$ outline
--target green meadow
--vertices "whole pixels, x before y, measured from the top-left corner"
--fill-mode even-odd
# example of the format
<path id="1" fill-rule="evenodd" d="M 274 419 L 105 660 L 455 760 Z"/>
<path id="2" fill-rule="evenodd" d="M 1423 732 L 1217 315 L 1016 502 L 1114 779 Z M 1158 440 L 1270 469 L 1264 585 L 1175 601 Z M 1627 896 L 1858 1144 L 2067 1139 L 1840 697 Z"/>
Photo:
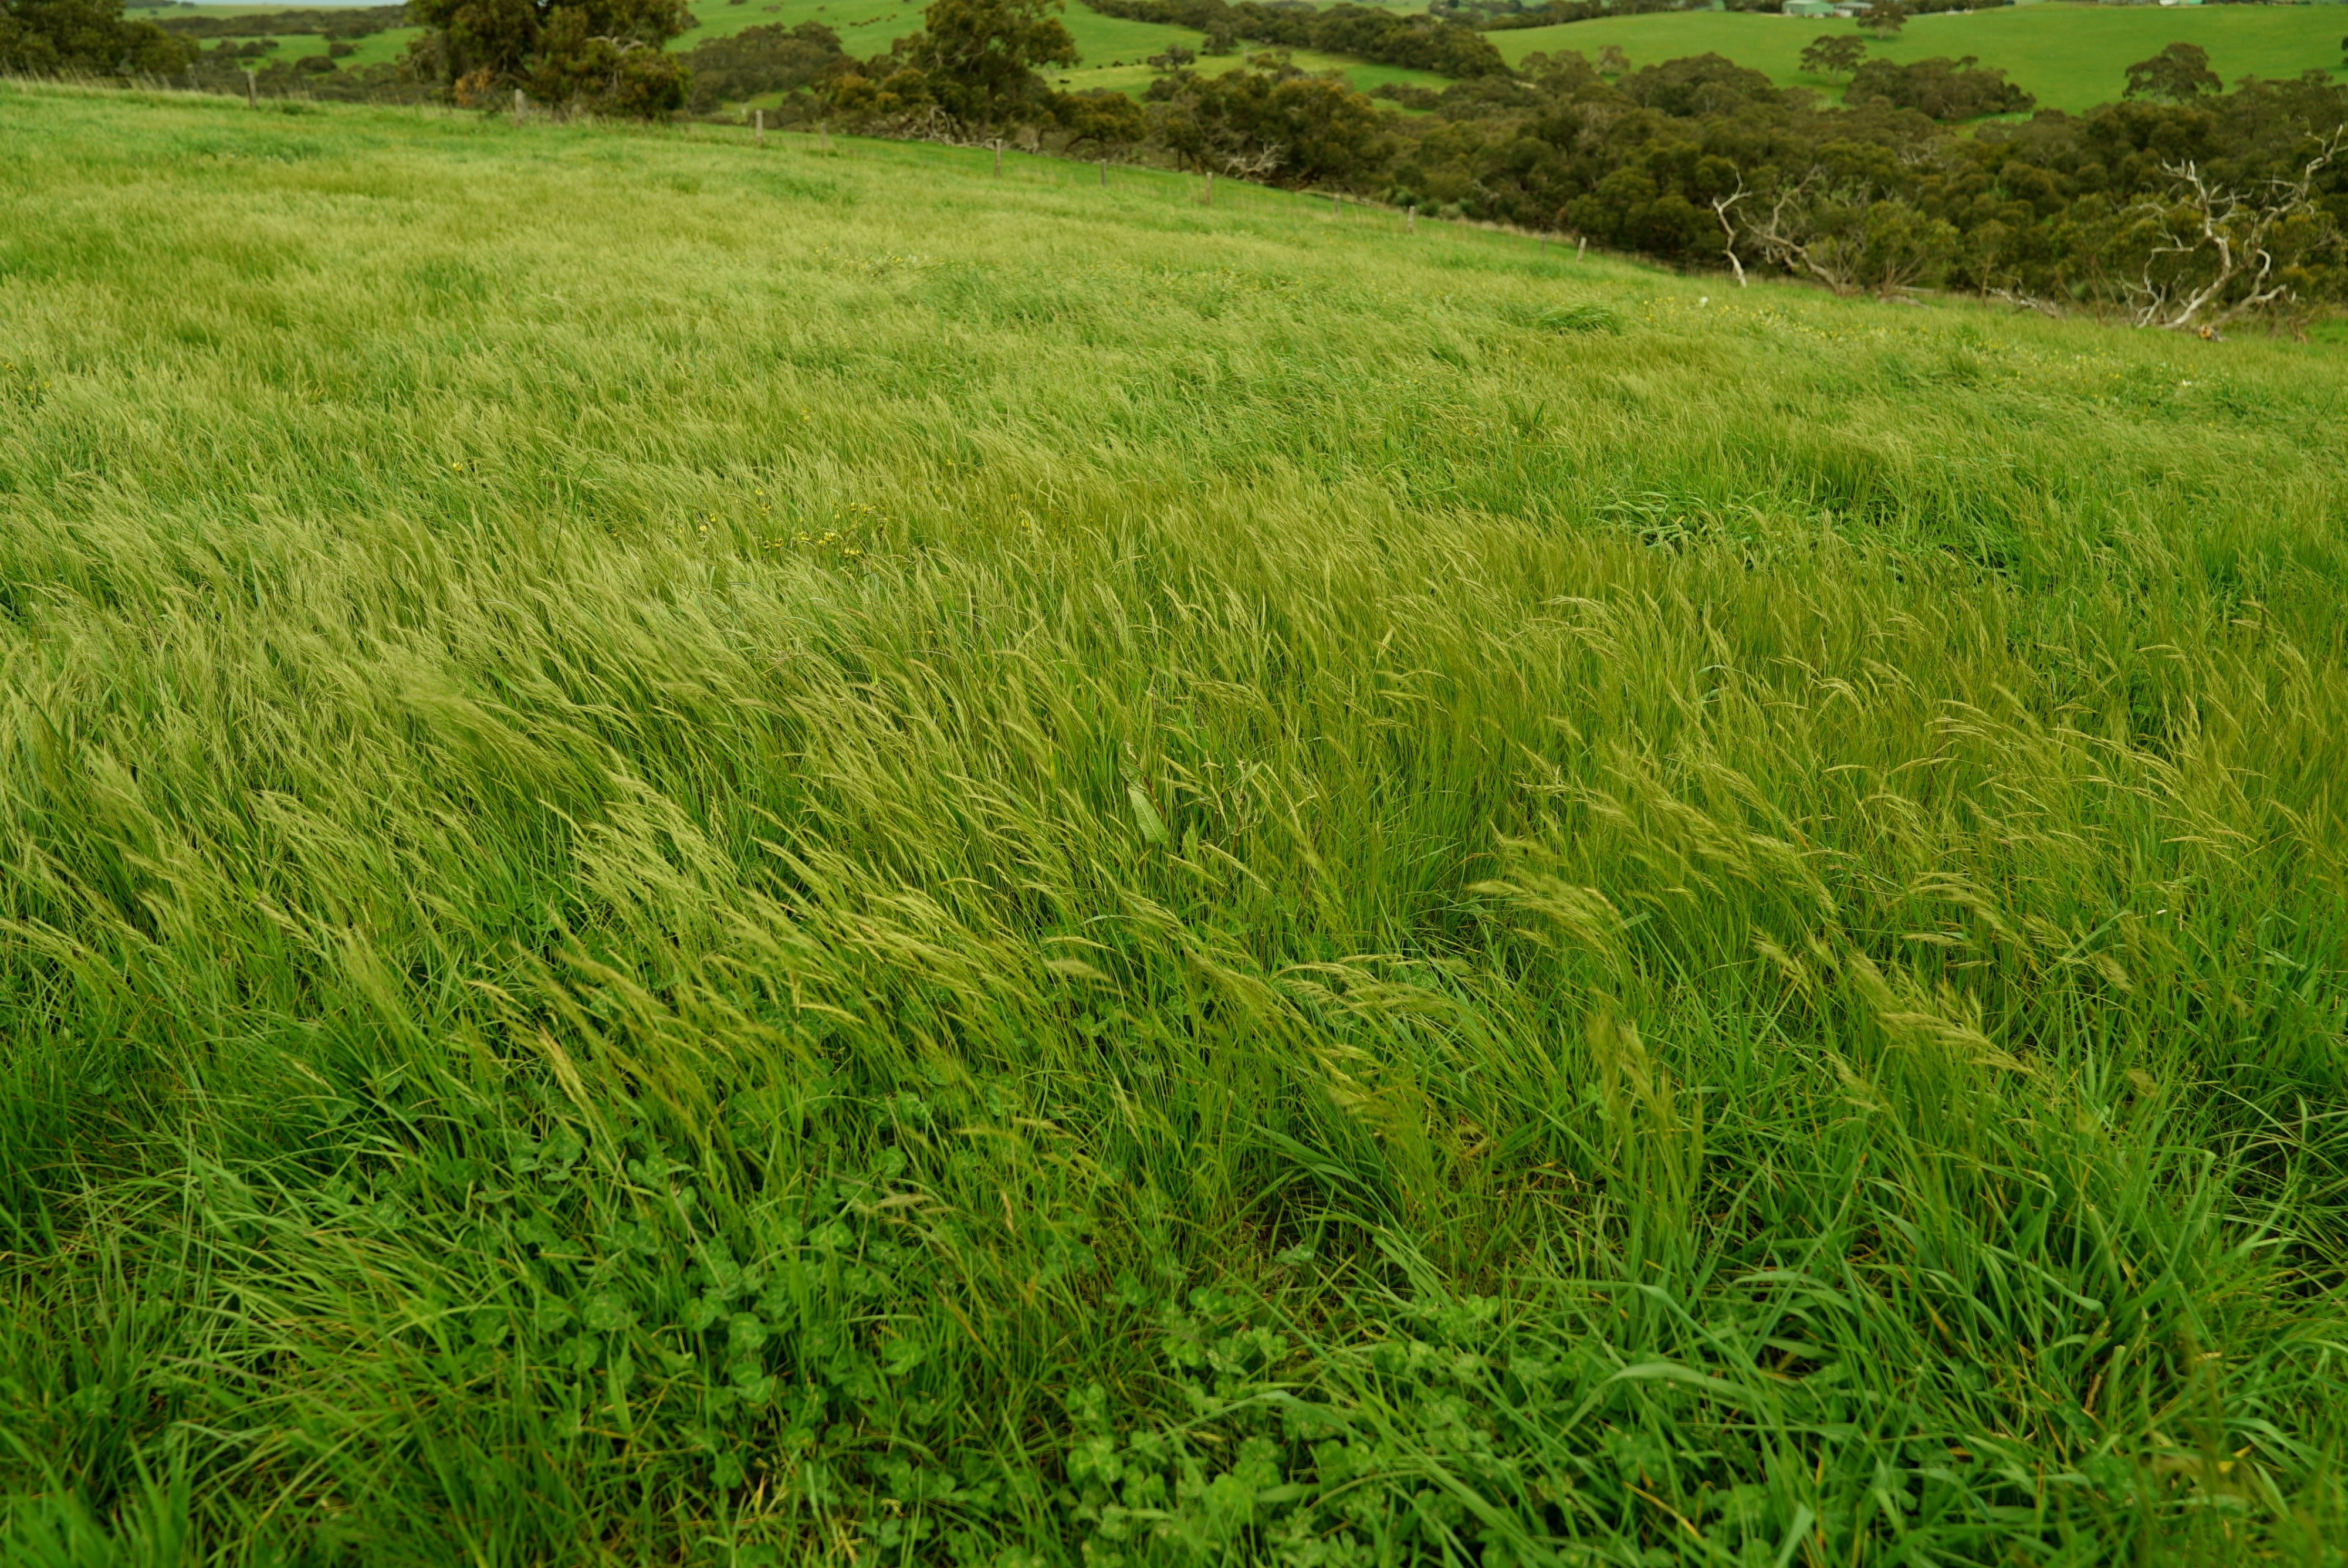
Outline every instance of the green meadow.
<path id="1" fill-rule="evenodd" d="M 1506 235 L 1161 174 L 922 146 L 584 124 L 0 87 L 0 1559 L 13 1564 L 2024 1564 L 2339 1563 L 2347 1536 L 2348 846 L 2348 360 L 2322 343 L 2199 340 L 1667 274 Z"/>
<path id="2" fill-rule="evenodd" d="M 2348 50 L 2348 11 L 2334 5 L 2106 5 L 2051 0 L 2045 4 L 1912 16 L 1896 37 L 1869 51 L 1900 62 L 1973 55 L 2037 97 L 2040 107 L 2077 113 L 2120 97 L 2128 65 L 2153 56 L 2171 42 L 2195 43 L 2209 52 L 2212 68 L 2230 84 L 2247 76 L 2288 79 L 2316 68 L 2343 78 L 2343 52 Z M 1856 23 L 1745 13 L 1695 12 L 1654 14 L 1491 34 L 1492 41 L 1512 65 L 1534 51 L 1580 50 L 1592 59 L 1610 44 L 1622 48 L 1636 67 L 1713 51 L 1768 74 L 1782 86 L 1807 86 L 1838 97 L 1842 80 L 1810 75 L 1798 63 L 1804 46 L 1829 31 L 1855 31 Z"/>

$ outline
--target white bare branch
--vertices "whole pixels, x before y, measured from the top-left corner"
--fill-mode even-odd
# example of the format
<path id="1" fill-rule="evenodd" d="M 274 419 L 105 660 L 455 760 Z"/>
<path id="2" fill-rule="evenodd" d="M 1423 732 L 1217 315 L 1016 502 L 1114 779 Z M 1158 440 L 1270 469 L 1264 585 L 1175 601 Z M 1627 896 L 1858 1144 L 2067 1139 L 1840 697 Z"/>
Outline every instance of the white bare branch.
<path id="1" fill-rule="evenodd" d="M 1711 204 L 1724 231 L 1724 251 L 1740 289 L 1747 285 L 1746 271 L 1736 251 L 1737 230 L 1731 210 L 1749 194 L 1740 173 L 1735 191 L 1725 197 L 1713 198 Z"/>
<path id="2" fill-rule="evenodd" d="M 2348 147 L 2348 124 L 2323 138 L 2294 179 L 2271 180 L 2256 194 L 2212 183 L 2192 159 L 2162 167 L 2174 182 L 2168 202 L 2146 201 L 2135 210 L 2158 225 L 2138 281 L 2126 284 L 2134 325 L 2214 336 L 2225 325 L 2271 308 L 2293 296 L 2290 282 L 2277 276 L 2278 261 L 2272 247 L 2278 231 L 2292 220 L 2312 213 L 2313 179 Z"/>

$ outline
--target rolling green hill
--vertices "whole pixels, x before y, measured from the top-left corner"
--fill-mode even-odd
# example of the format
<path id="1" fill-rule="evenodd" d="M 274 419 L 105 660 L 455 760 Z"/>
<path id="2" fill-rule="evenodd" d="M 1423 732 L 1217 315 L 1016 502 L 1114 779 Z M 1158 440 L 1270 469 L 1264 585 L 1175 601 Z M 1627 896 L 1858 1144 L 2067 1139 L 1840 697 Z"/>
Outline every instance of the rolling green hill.
<path id="1" fill-rule="evenodd" d="M 420 35 L 420 29 L 398 27 L 352 40 L 353 52 L 338 62 L 345 68 L 396 61 L 406 52 L 410 42 Z M 237 36 L 232 42 L 276 37 L 279 46 L 271 52 L 271 59 L 291 62 L 307 56 L 328 54 L 329 41 L 315 35 L 275 35 L 257 28 L 252 34 Z M 217 40 L 201 40 L 206 48 L 213 46 Z"/>
<path id="2" fill-rule="evenodd" d="M 750 26 L 817 21 L 835 30 L 848 52 L 860 57 L 884 52 L 895 39 L 920 28 L 924 0 L 873 0 L 870 5 L 846 0 L 746 0 L 739 5 L 704 0 L 693 10 L 696 25 L 670 46 L 682 52 L 708 38 L 732 36 Z M 1145 60 L 1176 44 L 1197 49 L 1204 36 L 1187 29 L 1110 18 L 1072 0 L 1063 15 L 1081 56 L 1076 67 L 1056 77 L 1056 83 L 1071 90 L 1107 88 L 1139 95 L 1155 77 Z M 1440 87 L 1445 78 L 1423 72 L 1308 51 L 1292 51 L 1292 59 L 1305 70 L 1341 70 L 1356 87 L 1365 91 L 1386 82 Z M 417 33 L 401 28 L 361 39 L 348 64 L 362 65 L 397 58 Z M 168 15 L 265 17 L 288 6 L 226 4 L 174 7 Z M 289 61 L 326 50 L 325 41 L 316 36 L 291 36 L 282 38 L 274 56 Z M 1244 59 L 1233 56 L 1201 59 L 1196 68 L 1210 73 L 1241 67 Z M 249 38 L 272 37 L 264 25 L 256 25 Z"/>
<path id="3" fill-rule="evenodd" d="M 2347 358 L 2320 344 L 2193 339 L 1670 275 L 1478 231 L 1155 174 L 932 147 L 537 122 L 0 84 L 0 1560 L 12 1564 L 1048 1564 L 2335 1563 L 2348 1532 L 2348 1120 Z"/>
<path id="4" fill-rule="evenodd" d="M 2079 111 L 2117 97 L 2127 66 L 2179 39 L 2202 45 L 2223 77 L 2293 77 L 2307 69 L 2340 70 L 2348 23 L 2339 8 L 2324 5 L 2174 7 L 2074 5 L 2050 4 L 1918 17 L 1879 52 L 1899 61 L 1970 54 L 2003 68 L 2046 107 Z M 1713 50 L 1769 74 L 1782 84 L 1809 86 L 1836 97 L 1842 84 L 1801 71 L 1798 54 L 1822 29 L 1849 28 L 1853 24 L 1728 13 L 1696 12 L 1643 15 L 1492 34 L 1493 41 L 1512 63 L 1531 52 L 1578 49 L 1593 57 L 1609 44 L 1621 46 L 1638 66 Z M 869 56 L 921 26 L 917 0 L 705 0 L 695 7 L 696 26 L 674 44 L 678 50 L 754 26 L 819 21 L 835 30 L 850 54 Z M 1073 0 L 1064 16 L 1082 56 L 1078 66 L 1055 79 L 1073 90 L 1103 87 L 1139 94 L 1153 77 L 1143 61 L 1175 43 L 1196 48 L 1203 36 L 1185 29 L 1107 17 Z M 1363 91 L 1388 82 L 1440 87 L 1442 77 L 1306 51 L 1293 56 L 1305 69 L 1340 70 Z M 354 66 L 396 58 L 414 33 L 404 30 L 361 39 Z M 172 15 L 266 15 L 281 6 L 220 5 L 173 10 Z M 325 48 L 315 37 L 287 37 L 277 53 L 288 61 Z M 1232 69 L 1243 62 L 1232 56 L 1200 60 L 1202 70 Z"/>
<path id="5" fill-rule="evenodd" d="M 2223 5 L 2177 7 L 2075 5 L 2053 3 L 1913 17 L 1895 40 L 1875 50 L 1897 61 L 1974 55 L 1985 65 L 2000 67 L 2045 107 L 2077 112 L 2119 97 L 2127 67 L 2177 40 L 2199 44 L 2209 52 L 2213 68 L 2230 82 L 2247 75 L 2290 79 L 2311 68 L 2341 72 L 2348 12 L 2331 5 Z M 1620 46 L 1637 66 L 1715 51 L 1789 85 L 1806 85 L 1838 96 L 1840 82 L 1803 73 L 1797 58 L 1806 45 L 1828 30 L 1854 28 L 1856 24 L 1737 13 L 1694 12 L 1612 18 L 1490 35 L 1511 64 L 1536 51 L 1580 50 L 1593 59 L 1609 45 Z"/>
<path id="6" fill-rule="evenodd" d="M 671 46 L 684 51 L 706 37 L 727 36 L 754 26 L 818 21 L 834 29 L 850 53 L 862 57 L 885 51 L 892 41 L 920 28 L 924 0 L 897 0 L 897 4 L 857 4 L 852 0 L 747 0 L 739 5 L 705 0 L 694 11 L 699 25 Z M 1107 88 L 1139 95 L 1154 77 L 1145 60 L 1176 44 L 1196 50 L 1205 36 L 1192 30 L 1106 16 L 1077 0 L 1069 0 L 1062 17 L 1077 46 L 1081 60 L 1075 68 L 1055 75 L 1055 82 L 1072 90 Z M 1356 87 L 1365 90 L 1388 81 L 1440 87 L 1445 79 L 1430 74 L 1309 51 L 1292 51 L 1292 57 L 1302 68 L 1343 71 Z M 1241 67 L 1241 56 L 1201 58 L 1195 68 L 1210 73 Z"/>

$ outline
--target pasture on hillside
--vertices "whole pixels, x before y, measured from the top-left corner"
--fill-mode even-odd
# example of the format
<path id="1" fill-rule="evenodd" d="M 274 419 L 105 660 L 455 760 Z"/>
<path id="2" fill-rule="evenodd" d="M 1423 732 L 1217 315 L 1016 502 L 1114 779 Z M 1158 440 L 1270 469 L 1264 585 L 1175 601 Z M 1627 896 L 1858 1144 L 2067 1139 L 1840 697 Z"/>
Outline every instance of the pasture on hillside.
<path id="1" fill-rule="evenodd" d="M 2330 5 L 2106 5 L 2051 0 L 2045 4 L 1913 17 L 1897 37 L 1872 46 L 1872 52 L 1900 62 L 1974 55 L 2036 96 L 2041 106 L 2076 113 L 2119 97 L 2127 67 L 2177 41 L 2199 44 L 2229 83 L 2246 76 L 2284 79 L 2317 68 L 2343 77 L 2348 10 Z M 1579 50 L 1592 58 L 1612 44 L 1640 66 L 1714 51 L 1766 74 L 1782 86 L 1807 86 L 1837 99 L 1844 83 L 1804 71 L 1798 60 L 1802 48 L 1826 32 L 1852 29 L 1855 24 L 1752 14 L 1702 11 L 1645 15 L 1490 34 L 1493 43 L 1512 64 L 1537 51 Z M 913 0 L 697 0 L 694 26 L 669 46 L 678 51 L 754 26 L 818 22 L 835 30 L 849 54 L 867 58 L 922 26 L 922 6 Z M 1062 18 L 1079 48 L 1078 65 L 1052 74 L 1055 84 L 1076 91 L 1103 87 L 1139 95 L 1154 77 L 1146 60 L 1175 45 L 1197 50 L 1205 36 L 1192 30 L 1102 15 L 1079 0 L 1068 0 Z M 1439 87 L 1443 79 L 1429 73 L 1298 50 L 1295 62 L 1306 70 L 1339 70 L 1360 91 L 1388 83 Z M 396 58 L 416 32 L 401 28 L 360 40 L 349 67 Z M 170 9 L 163 15 L 266 15 L 278 6 L 209 5 Z M 325 50 L 324 39 L 296 36 L 282 39 L 278 56 L 288 61 Z M 1243 55 L 1202 57 L 1195 67 L 1210 73 L 1240 67 Z"/>
<path id="2" fill-rule="evenodd" d="M 351 54 L 337 57 L 341 69 L 396 62 L 405 54 L 410 42 L 423 34 L 421 29 L 397 27 L 351 41 Z M 258 26 L 253 32 L 226 40 L 233 44 L 274 38 L 277 44 L 265 59 L 255 58 L 252 63 L 258 67 L 273 62 L 290 63 L 311 56 L 329 54 L 329 41 L 320 36 L 297 34 L 275 35 Z"/>
<path id="3" fill-rule="evenodd" d="M 711 38 L 730 36 L 751 27 L 819 23 L 835 31 L 847 53 L 860 58 L 886 53 L 894 41 L 922 28 L 923 5 L 916 0 L 698 0 L 691 14 L 695 24 L 667 46 L 683 53 Z M 1139 96 L 1155 77 L 1147 59 L 1178 45 L 1196 51 L 1206 40 L 1195 30 L 1106 16 L 1077 0 L 1068 0 L 1060 18 L 1075 41 L 1080 56 L 1076 66 L 1053 72 L 1054 84 L 1072 90 L 1111 89 Z M 1292 51 L 1298 67 L 1313 71 L 1340 70 L 1353 86 L 1365 92 L 1388 82 L 1439 87 L 1445 79 L 1434 74 L 1309 50 Z M 345 64 L 354 67 L 396 59 L 420 30 L 401 27 L 360 39 Z M 162 15 L 252 16 L 256 26 L 239 41 L 271 37 L 265 18 L 287 7 L 226 4 L 172 8 Z M 282 37 L 272 56 L 289 62 L 327 50 L 326 40 L 314 36 L 292 35 Z M 1211 75 L 1242 67 L 1245 57 L 1236 55 L 1202 57 L 1194 67 Z M 778 94 L 752 100 L 773 108 Z"/>
<path id="4" fill-rule="evenodd" d="M 2120 98 L 2127 67 L 2178 41 L 2205 47 L 2214 70 L 2230 84 L 2246 76 L 2288 79 L 2316 69 L 2347 79 L 2348 9 L 2328 5 L 2116 5 L 2049 1 L 2044 4 L 1914 16 L 1891 40 L 1870 44 L 1870 53 L 1902 63 L 1938 56 L 1975 56 L 2036 97 L 2039 107 L 2077 113 Z M 1712 51 L 1768 75 L 1781 86 L 1807 86 L 1837 97 L 1844 83 L 1804 71 L 1798 58 L 1807 45 L 1831 32 L 1855 30 L 1856 23 L 1756 14 L 1700 11 L 1654 14 L 1492 33 L 1492 41 L 1512 66 L 1531 53 L 1579 50 L 1592 59 L 1612 44 L 1640 67 Z"/>
<path id="5" fill-rule="evenodd" d="M 0 85 L 0 1559 L 13 1563 L 2001 1564 L 2339 1563 L 2348 1458 L 2348 360 L 2322 344 L 2198 339 L 1672 275 L 1489 232 L 1175 178 L 928 146 L 596 126 Z"/>

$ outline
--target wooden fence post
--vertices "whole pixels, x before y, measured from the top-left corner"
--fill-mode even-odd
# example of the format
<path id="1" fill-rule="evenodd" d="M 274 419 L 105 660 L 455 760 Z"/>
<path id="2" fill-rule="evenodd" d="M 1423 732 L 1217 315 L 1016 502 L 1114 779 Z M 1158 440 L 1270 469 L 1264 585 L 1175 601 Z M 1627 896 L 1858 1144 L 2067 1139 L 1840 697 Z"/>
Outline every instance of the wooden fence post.
<path id="1" fill-rule="evenodd" d="M 248 67 L 244 72 L 247 77 L 249 108 L 257 108 L 257 86 L 254 70 Z"/>
<path id="2" fill-rule="evenodd" d="M 517 126 L 522 123 L 525 114 L 525 97 L 523 89 L 516 87 L 513 97 L 513 114 L 514 121 Z"/>
<path id="3" fill-rule="evenodd" d="M 1207 170 L 1205 177 L 1205 204 L 1211 207 L 1212 202 L 1212 189 L 1213 176 L 1211 170 Z"/>
<path id="4" fill-rule="evenodd" d="M 1580 240 L 1577 250 L 1577 260 L 1581 260 L 1586 253 L 1587 241 L 1586 236 L 1582 236 Z"/>
<path id="5" fill-rule="evenodd" d="M 1107 184 L 1107 175 L 1108 162 L 1105 156 L 1099 161 L 1099 182 L 1102 188 L 1106 188 Z"/>
<path id="6" fill-rule="evenodd" d="M 1001 173 L 1003 144 L 999 137 L 994 143 L 994 175 L 999 179 Z"/>
<path id="7" fill-rule="evenodd" d="M 764 149 L 764 112 L 761 108 L 754 111 L 755 120 L 755 141 L 757 148 Z"/>
<path id="8" fill-rule="evenodd" d="M 1416 213 L 1415 204 L 1406 208 L 1406 233 L 1415 233 Z"/>
<path id="9" fill-rule="evenodd" d="M 1342 193 L 1333 193 L 1333 219 L 1342 218 Z"/>

